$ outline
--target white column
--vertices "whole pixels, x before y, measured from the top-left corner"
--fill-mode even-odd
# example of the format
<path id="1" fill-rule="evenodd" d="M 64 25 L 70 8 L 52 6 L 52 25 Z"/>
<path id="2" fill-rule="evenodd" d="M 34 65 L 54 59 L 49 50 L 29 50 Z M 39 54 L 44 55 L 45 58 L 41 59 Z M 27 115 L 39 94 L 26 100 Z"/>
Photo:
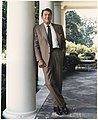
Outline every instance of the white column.
<path id="1" fill-rule="evenodd" d="M 49 1 L 45 0 L 47 1 L 42 0 L 41 2 L 40 0 L 39 9 L 39 23 L 42 23 L 41 15 L 41 11 L 46 8 L 50 8 L 54 14 L 53 10 L 54 12 L 54 8 L 53 1 Z M 54 21 L 52 18 L 52 23 Z M 53 16 L 53 18 L 54 18 L 54 17 Z"/>
<path id="2" fill-rule="evenodd" d="M 8 17 L 7 24 L 7 81 L 6 88 L 7 92 L 6 108 L 4 112 L 3 111 L 3 116 L 6 118 L 13 118 L 11 119 L 18 118 L 31 118 L 36 108 L 36 100 L 35 73 L 35 69 L 33 49 L 33 36 L 34 16 L 34 2 L 30 1 L 24 1 L 10 0 L 12 1 L 8 1 L 8 8 L 7 15 L 8 13 L 7 19 Z"/>
<path id="3" fill-rule="evenodd" d="M 39 24 L 42 23 L 41 15 L 41 11 L 46 8 L 50 8 L 54 14 L 53 10 L 54 12 L 53 5 L 53 1 L 42 1 L 44 0 L 40 1 L 39 8 Z M 44 78 L 45 80 L 44 75 L 42 69 L 38 67 L 38 85 L 44 85 L 45 83 L 45 81 Z M 52 21 L 53 23 L 53 20 Z"/>
<path id="4" fill-rule="evenodd" d="M 55 1 L 54 4 L 54 23 L 59 24 L 61 24 L 61 4 L 60 3 L 62 2 L 58 1 Z"/>

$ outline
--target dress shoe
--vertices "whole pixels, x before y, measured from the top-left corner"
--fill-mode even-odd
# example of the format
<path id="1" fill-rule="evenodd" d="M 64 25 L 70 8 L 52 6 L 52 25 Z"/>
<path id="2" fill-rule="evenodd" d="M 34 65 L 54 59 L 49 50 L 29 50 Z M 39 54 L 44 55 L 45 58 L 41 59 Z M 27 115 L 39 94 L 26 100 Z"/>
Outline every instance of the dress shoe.
<path id="1" fill-rule="evenodd" d="M 61 115 L 62 115 L 62 112 L 60 108 L 59 107 L 59 106 L 55 107 L 54 108 L 54 112 L 56 112 L 56 114 Z"/>
<path id="2" fill-rule="evenodd" d="M 62 108 L 62 112 L 67 115 L 69 112 L 67 107 L 66 106 L 65 104 Z"/>

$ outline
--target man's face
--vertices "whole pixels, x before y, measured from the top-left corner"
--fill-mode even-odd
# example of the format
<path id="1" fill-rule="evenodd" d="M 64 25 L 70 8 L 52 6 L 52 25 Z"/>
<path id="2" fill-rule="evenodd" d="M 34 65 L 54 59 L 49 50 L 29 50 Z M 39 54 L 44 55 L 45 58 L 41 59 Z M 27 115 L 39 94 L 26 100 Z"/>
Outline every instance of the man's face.
<path id="1" fill-rule="evenodd" d="M 41 16 L 44 23 L 49 24 L 51 23 L 52 16 L 50 12 L 48 11 L 44 11 L 42 16 Z"/>

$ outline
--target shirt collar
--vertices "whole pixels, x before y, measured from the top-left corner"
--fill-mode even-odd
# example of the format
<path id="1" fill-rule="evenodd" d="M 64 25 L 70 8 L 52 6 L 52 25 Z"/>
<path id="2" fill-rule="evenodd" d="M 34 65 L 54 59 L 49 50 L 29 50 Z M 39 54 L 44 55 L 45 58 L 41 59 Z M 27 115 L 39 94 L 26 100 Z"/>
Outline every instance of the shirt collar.
<path id="1" fill-rule="evenodd" d="M 47 26 L 48 25 L 44 23 L 45 29 Z M 52 26 L 51 22 L 48 26 L 52 27 L 50 26 Z"/>

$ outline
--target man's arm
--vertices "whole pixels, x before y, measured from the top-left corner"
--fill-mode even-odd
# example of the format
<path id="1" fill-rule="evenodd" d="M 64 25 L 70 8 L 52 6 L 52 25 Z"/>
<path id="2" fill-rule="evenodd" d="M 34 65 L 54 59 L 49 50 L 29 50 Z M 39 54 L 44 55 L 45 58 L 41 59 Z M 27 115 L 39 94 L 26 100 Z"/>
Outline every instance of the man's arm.
<path id="1" fill-rule="evenodd" d="M 46 66 L 42 58 L 40 48 L 38 37 L 36 30 L 36 28 L 34 28 L 34 32 L 33 37 L 34 35 L 33 39 L 34 37 L 34 48 L 36 59 L 38 62 L 39 67 L 41 67 L 41 68 Z"/>
<path id="2" fill-rule="evenodd" d="M 33 31 L 33 35 L 34 43 L 34 47 L 36 59 L 38 62 L 41 58 L 42 60 L 40 49 L 38 37 L 36 30 L 36 26 Z"/>
<path id="3" fill-rule="evenodd" d="M 62 49 L 64 53 L 66 50 L 66 42 L 63 29 L 62 25 L 60 25 L 61 27 L 62 39 Z"/>

